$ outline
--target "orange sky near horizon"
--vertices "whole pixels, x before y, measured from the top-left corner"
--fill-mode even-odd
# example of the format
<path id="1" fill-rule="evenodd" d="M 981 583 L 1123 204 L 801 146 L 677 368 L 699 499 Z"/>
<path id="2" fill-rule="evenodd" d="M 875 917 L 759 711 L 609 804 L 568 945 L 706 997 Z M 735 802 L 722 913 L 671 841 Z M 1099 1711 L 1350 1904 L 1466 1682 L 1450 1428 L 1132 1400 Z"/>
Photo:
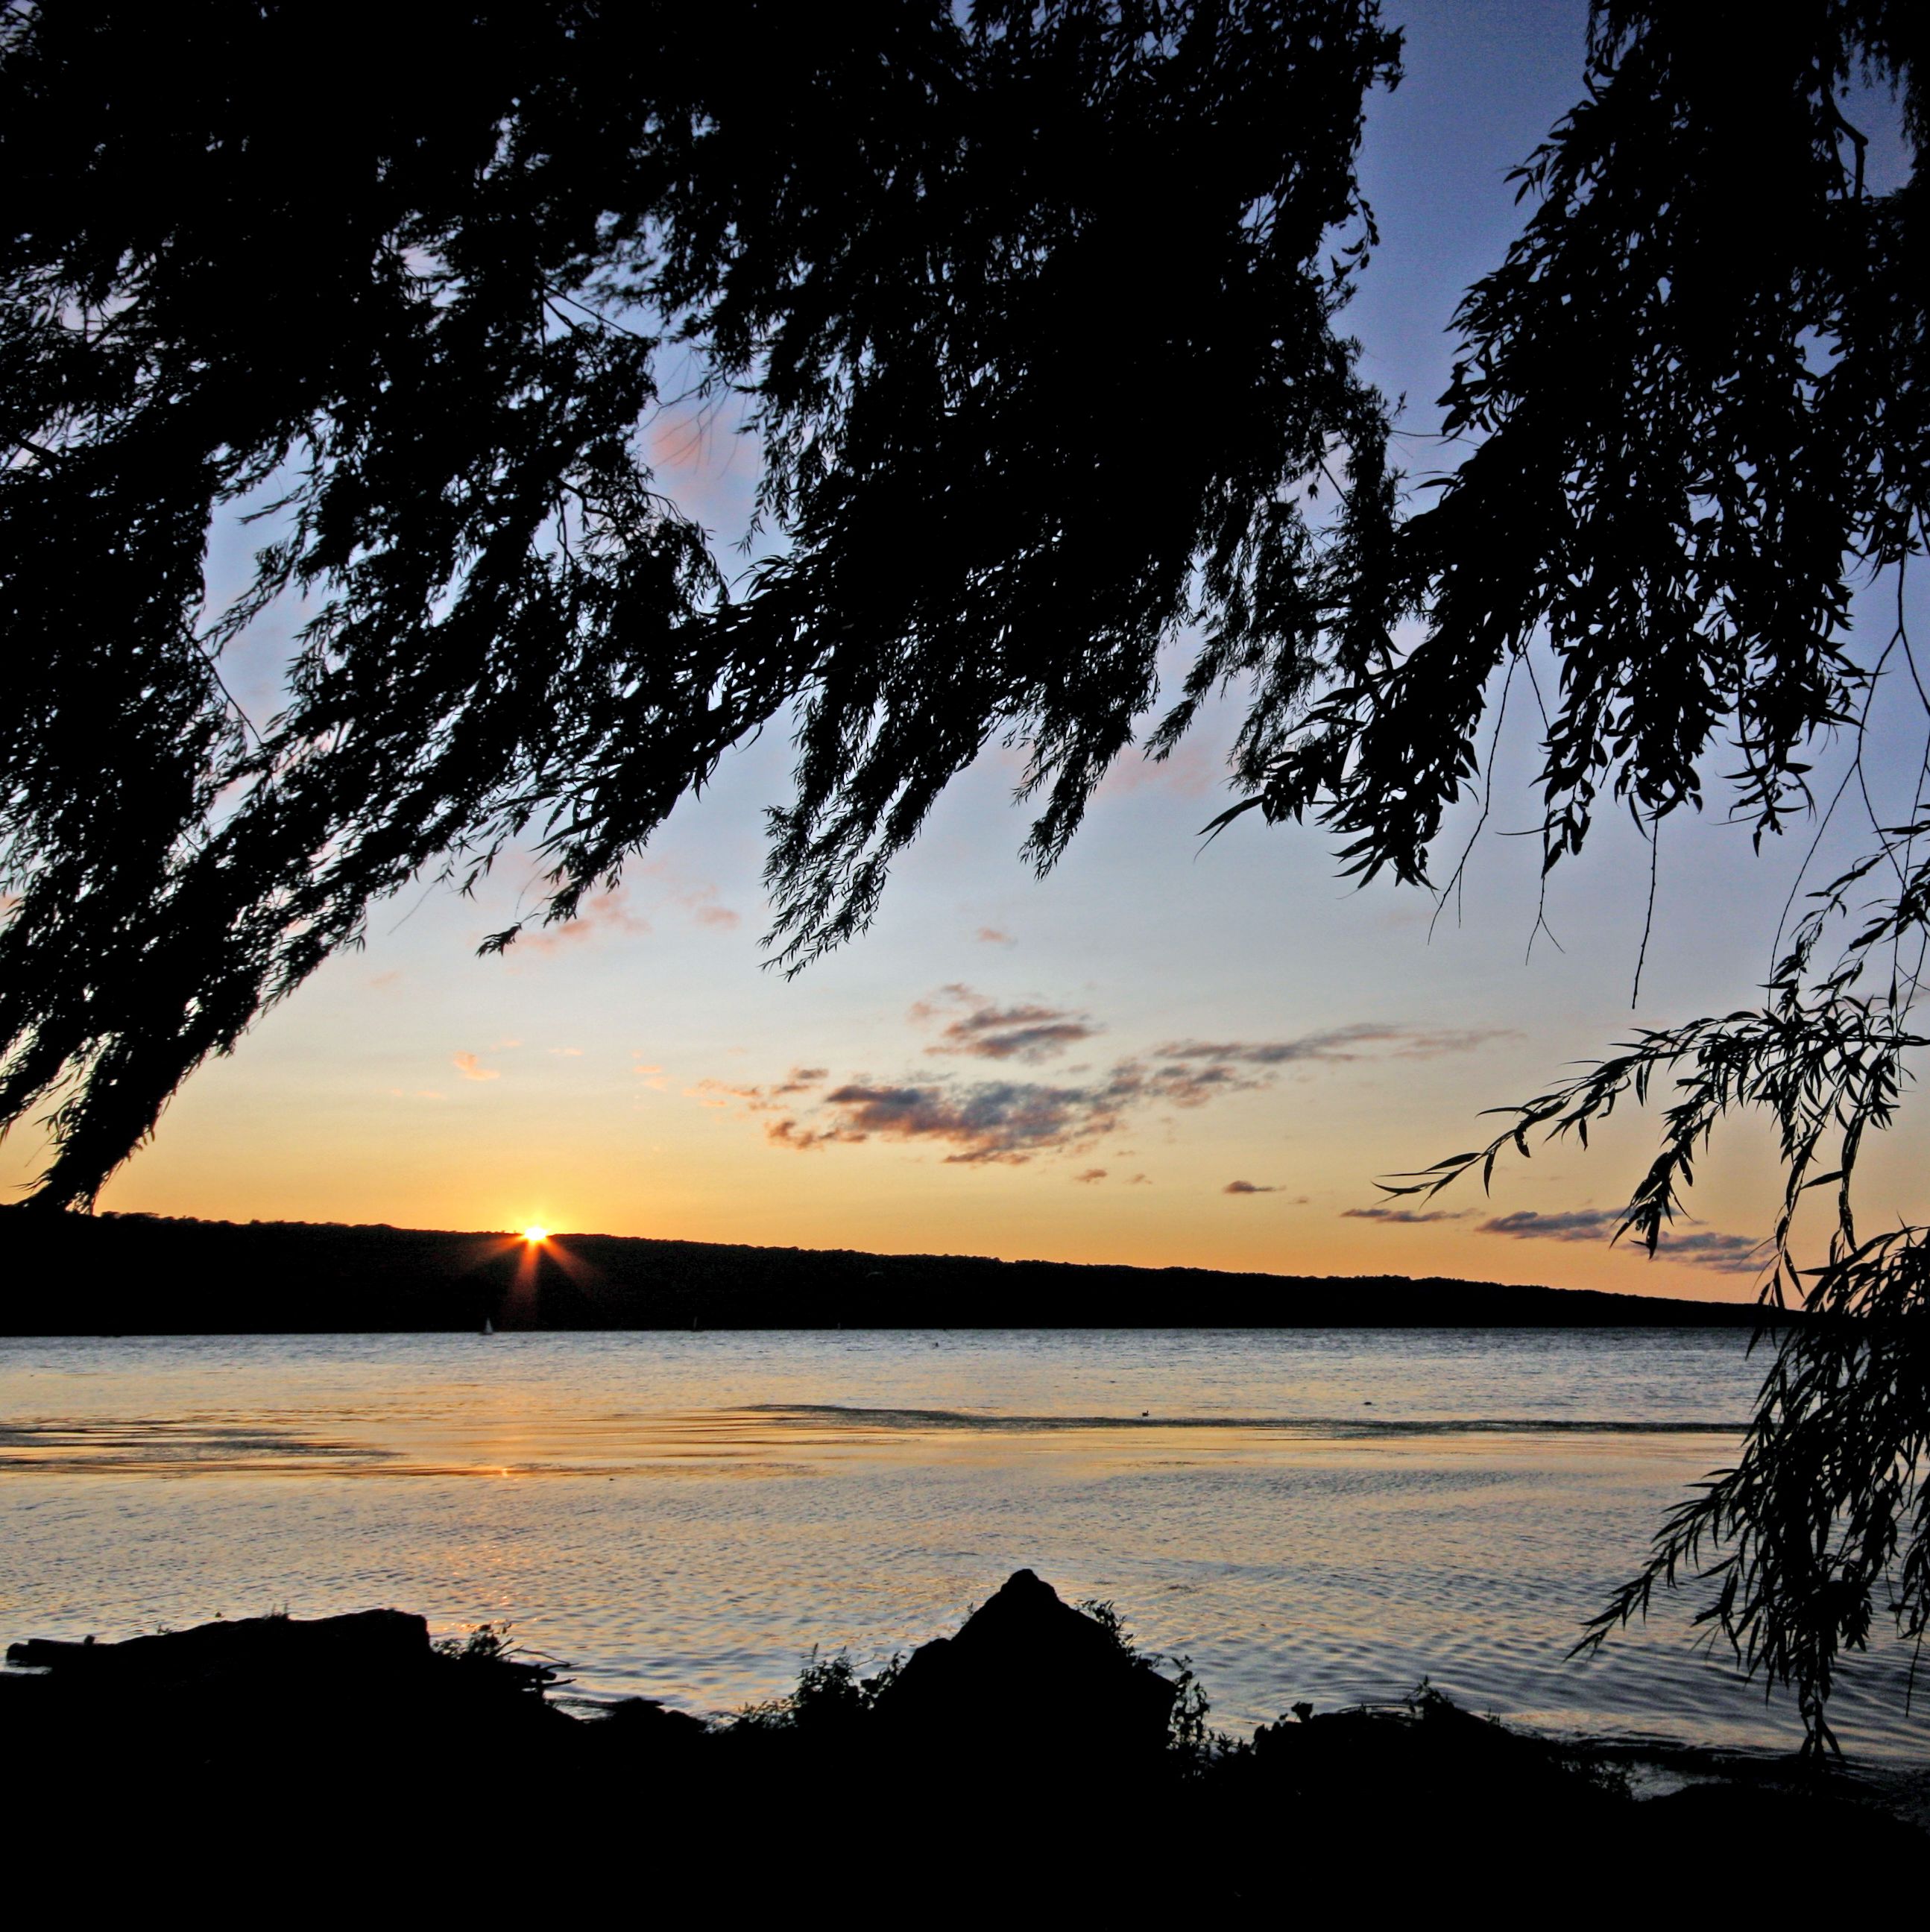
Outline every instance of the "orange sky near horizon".
<path id="1" fill-rule="evenodd" d="M 345 956 L 183 1090 L 155 1142 L 110 1184 L 103 1208 L 171 1214 L 649 1235 L 717 1241 L 1337 1274 L 1405 1273 L 1742 1300 L 1755 1288 L 1742 1249 L 1769 1223 L 1773 1166 L 1759 1129 L 1719 1140 L 1697 1196 L 1689 1253 L 1655 1259 L 1607 1244 L 1607 1225 L 1648 1151 L 1652 1123 L 1621 1116 L 1587 1153 L 1568 1143 L 1503 1165 L 1491 1200 L 1466 1183 L 1430 1202 L 1390 1202 L 1375 1180 L 1471 1144 L 1493 1128 L 1476 1117 L 1620 1036 L 1638 932 L 1616 874 L 1641 855 L 1595 858 L 1550 915 L 1568 950 L 1523 963 L 1514 918 L 1427 930 L 1430 903 L 1414 893 L 1342 892 L 1317 838 L 1266 835 L 1193 857 L 1196 801 L 1159 783 L 1102 802 L 1087 843 L 1043 885 L 1003 864 L 981 868 L 995 892 L 965 893 L 946 823 L 907 865 L 875 933 L 793 982 L 759 970 L 754 844 L 695 894 L 677 866 L 639 881 L 625 917 L 499 962 L 472 954 L 503 908 L 435 895 L 405 920 L 377 921 L 367 952 Z M 1661 908 L 1649 970 L 1671 1016 L 1709 959 L 1691 872 Z M 22 1180 L 34 1152 L 23 1136 L 3 1150 Z M 1880 1151 L 1908 1188 L 1908 1143 Z M 1160 890 L 1127 894 L 1121 880 L 1143 869 Z M 1515 892 L 1503 851 L 1491 890 Z M 696 920 L 691 903 L 750 915 Z M 947 806 L 968 822 L 986 798 Z"/>

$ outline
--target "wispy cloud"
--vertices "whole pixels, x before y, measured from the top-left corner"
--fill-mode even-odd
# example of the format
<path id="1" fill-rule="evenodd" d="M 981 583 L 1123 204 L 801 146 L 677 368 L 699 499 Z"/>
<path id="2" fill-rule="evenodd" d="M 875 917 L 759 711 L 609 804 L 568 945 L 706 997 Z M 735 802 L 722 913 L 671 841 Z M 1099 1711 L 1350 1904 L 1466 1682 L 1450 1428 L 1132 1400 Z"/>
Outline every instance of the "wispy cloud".
<path id="1" fill-rule="evenodd" d="M 1379 1206 L 1344 1209 L 1340 1217 L 1367 1220 L 1397 1225 L 1422 1225 L 1466 1219 L 1469 1210 L 1424 1210 Z"/>
<path id="2" fill-rule="evenodd" d="M 1022 1162 L 1041 1154 L 1079 1151 L 1119 1127 L 1133 1111 L 1152 1106 L 1198 1106 L 1223 1090 L 1259 1084 L 1223 1069 L 1152 1068 L 1131 1060 L 1119 1062 L 1100 1080 L 1063 1084 L 1019 1080 L 962 1081 L 951 1076 L 893 1082 L 851 1081 L 824 1093 L 812 1118 L 792 1113 L 765 1130 L 773 1142 L 803 1150 L 875 1138 L 899 1142 L 929 1141 L 947 1146 L 950 1163 Z M 690 1091 L 716 1104 L 735 1098 L 753 1113 L 773 1111 L 776 1090 L 736 1088 L 708 1080 Z"/>
<path id="3" fill-rule="evenodd" d="M 1042 1156 L 1082 1152 L 1129 1119 L 1165 1110 L 1193 1110 L 1226 1096 L 1271 1086 L 1294 1063 L 1345 1062 L 1368 1057 L 1421 1058 L 1469 1050 L 1499 1034 L 1498 1029 L 1456 1031 L 1395 1023 L 1364 1023 L 1283 1040 L 1210 1042 L 1187 1038 L 1115 1063 L 1088 1077 L 969 1079 L 950 1072 L 879 1080 L 868 1075 L 821 1088 L 829 1072 L 823 1067 L 793 1068 L 789 1079 L 761 1086 L 705 1080 L 685 1090 L 712 1104 L 782 1117 L 766 1122 L 770 1142 L 800 1151 L 877 1141 L 923 1142 L 942 1148 L 948 1163 L 1021 1162 Z M 1040 1001 L 988 996 L 962 982 L 949 984 L 911 1009 L 912 1024 L 936 1031 L 925 1050 L 935 1056 L 1035 1066 L 1104 1032 L 1090 1012 Z M 1238 1182 L 1226 1190 L 1233 1194 L 1282 1191 Z M 1064 1070 L 1069 1076 L 1087 1076 L 1082 1065 Z"/>
<path id="4" fill-rule="evenodd" d="M 1523 1210 L 1489 1218 L 1481 1223 L 1477 1232 L 1518 1238 L 1536 1238 L 1569 1241 L 1590 1241 L 1611 1234 L 1625 1217 L 1620 1210 L 1590 1208 L 1546 1214 Z"/>
<path id="5" fill-rule="evenodd" d="M 1244 1073 L 1235 1066 L 1221 1064 L 1198 1067 L 1169 1065 L 1148 1068 L 1137 1062 L 1122 1063 L 1115 1076 L 1127 1077 L 1148 1099 L 1184 1108 L 1198 1108 L 1226 1094 L 1256 1090 L 1271 1084 L 1267 1078 Z"/>
<path id="6" fill-rule="evenodd" d="M 1588 1208 L 1544 1214 L 1523 1209 L 1479 1222 L 1475 1232 L 1514 1238 L 1576 1242 L 1607 1240 L 1625 1220 L 1623 1210 Z M 1764 1244 L 1739 1234 L 1708 1228 L 1686 1232 L 1664 1230 L 1658 1250 L 1670 1259 L 1718 1272 L 1754 1274 L 1764 1266 Z"/>
<path id="7" fill-rule="evenodd" d="M 677 907 L 698 925 L 723 929 L 734 928 L 742 922 L 739 913 L 719 903 L 719 888 L 710 882 L 690 879 L 668 858 L 644 861 L 635 868 L 640 874 L 659 882 L 659 902 Z"/>
<path id="8" fill-rule="evenodd" d="M 1515 1036 L 1511 1028 L 1442 1029 L 1399 1023 L 1364 1022 L 1319 1031 L 1284 1040 L 1213 1042 L 1190 1040 L 1169 1042 L 1155 1049 L 1157 1058 L 1182 1061 L 1205 1060 L 1248 1066 L 1274 1066 L 1304 1063 L 1347 1064 L 1377 1055 L 1396 1058 L 1430 1058 L 1472 1051 L 1493 1040 Z"/>
<path id="9" fill-rule="evenodd" d="M 969 1056 L 1002 1061 L 1013 1059 L 1034 1064 L 1052 1058 L 1101 1032 L 1088 1015 L 1037 1004 L 1025 1003 L 1001 1006 L 962 985 L 953 984 L 930 1000 L 920 1000 L 910 1011 L 914 1024 L 944 1019 L 938 1040 L 925 1049 L 929 1054 Z"/>
<path id="10" fill-rule="evenodd" d="M 1072 1178 L 1077 1184 L 1091 1184 L 1103 1181 L 1108 1178 L 1109 1170 L 1103 1168 L 1092 1168 L 1086 1170 Z"/>
<path id="11" fill-rule="evenodd" d="M 1221 1191 L 1226 1195 L 1238 1196 L 1270 1194 L 1281 1191 L 1276 1184 L 1257 1184 L 1247 1180 L 1235 1179 L 1226 1184 Z"/>
<path id="12" fill-rule="evenodd" d="M 1010 947 L 1016 943 L 1013 935 L 1000 928 L 986 926 L 978 928 L 974 937 L 980 943 Z"/>
<path id="13" fill-rule="evenodd" d="M 773 1112 L 779 1105 L 762 1086 L 753 1084 L 729 1082 L 706 1077 L 684 1090 L 686 1095 L 713 1107 L 726 1107 L 734 1101 L 740 1102 L 751 1112 Z"/>
<path id="14" fill-rule="evenodd" d="M 766 1136 L 773 1144 L 800 1151 L 810 1151 L 839 1143 L 860 1143 L 870 1138 L 867 1132 L 849 1130 L 835 1124 L 818 1129 L 804 1125 L 794 1118 L 790 1117 L 766 1125 Z"/>
<path id="15" fill-rule="evenodd" d="M 1163 760 L 1128 754 L 1116 760 L 1098 787 L 1096 796 L 1100 798 L 1126 795 L 1149 786 L 1157 786 L 1181 798 L 1200 798 L 1217 789 L 1227 778 L 1226 755 L 1199 740 L 1188 738 Z"/>
<path id="16" fill-rule="evenodd" d="M 648 934 L 652 930 L 647 920 L 634 913 L 629 906 L 627 888 L 619 886 L 586 896 L 574 918 L 524 932 L 515 943 L 517 953 L 550 956 L 581 948 L 605 933 L 636 936 Z"/>
<path id="17" fill-rule="evenodd" d="M 1756 1274 L 1765 1268 L 1769 1257 L 1766 1243 L 1741 1235 L 1712 1229 L 1664 1234 L 1661 1246 L 1671 1258 L 1721 1272 Z"/>
<path id="18" fill-rule="evenodd" d="M 795 1096 L 812 1094 L 829 1077 L 827 1070 L 820 1067 L 794 1066 L 785 1080 L 768 1084 L 728 1082 L 707 1078 L 685 1089 L 686 1094 L 713 1106 L 725 1106 L 736 1100 L 748 1111 L 756 1113 L 770 1113 L 794 1102 Z M 662 1069 L 653 1066 L 635 1070 L 660 1074 Z"/>
<path id="19" fill-rule="evenodd" d="M 833 1089 L 823 1099 L 824 1125 L 814 1126 L 788 1118 L 766 1130 L 773 1142 L 801 1149 L 879 1138 L 896 1142 L 929 1140 L 952 1148 L 944 1158 L 950 1164 L 1021 1163 L 1043 1152 L 1076 1149 L 1115 1127 L 1127 1097 L 1108 1084 L 1091 1088 L 1016 1082 L 941 1082 L 914 1085 L 851 1083 Z"/>
<path id="20" fill-rule="evenodd" d="M 464 1049 L 452 1055 L 452 1064 L 464 1078 L 473 1082 L 493 1081 L 500 1077 L 500 1070 L 485 1066 L 476 1053 Z"/>

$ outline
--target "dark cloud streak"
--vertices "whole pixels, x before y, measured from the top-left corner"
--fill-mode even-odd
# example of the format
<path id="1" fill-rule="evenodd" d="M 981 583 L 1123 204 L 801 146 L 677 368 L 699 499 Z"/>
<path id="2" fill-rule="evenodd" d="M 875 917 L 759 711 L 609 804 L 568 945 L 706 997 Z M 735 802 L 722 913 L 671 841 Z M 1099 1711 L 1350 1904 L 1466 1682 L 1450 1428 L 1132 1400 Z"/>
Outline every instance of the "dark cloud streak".
<path id="1" fill-rule="evenodd" d="M 1097 1088 L 1056 1087 L 1031 1082 L 985 1082 L 968 1084 L 847 1084 L 825 1094 L 822 1104 L 831 1118 L 828 1128 L 812 1129 L 788 1119 L 769 1130 L 772 1139 L 800 1148 L 876 1137 L 898 1141 L 928 1140 L 951 1146 L 948 1163 L 1022 1162 L 1040 1152 L 1078 1147 L 1114 1129 L 1128 1096 L 1109 1083 Z"/>
<path id="2" fill-rule="evenodd" d="M 1519 1239 L 1544 1239 L 1570 1243 L 1608 1240 L 1626 1220 L 1624 1210 L 1589 1208 L 1545 1214 L 1523 1209 L 1479 1222 L 1475 1232 Z M 1665 1258 L 1719 1273 L 1756 1274 L 1766 1264 L 1765 1244 L 1744 1236 L 1703 1228 L 1685 1232 L 1664 1230 L 1658 1251 Z"/>
<path id="3" fill-rule="evenodd" d="M 920 1001 L 911 1012 L 915 1022 L 938 1017 L 947 1006 L 968 1007 L 944 1024 L 939 1041 L 925 1049 L 929 1054 L 968 1056 L 1000 1061 L 1014 1060 L 1036 1064 L 1057 1055 L 1103 1031 L 1087 1015 L 1033 1003 L 1000 1006 L 964 986 L 955 983 L 944 988 L 936 1001 Z"/>
<path id="4" fill-rule="evenodd" d="M 1280 1068 L 1298 1063 L 1340 1064 L 1369 1057 L 1424 1058 L 1470 1049 L 1501 1034 L 1499 1030 L 1445 1030 L 1400 1023 L 1364 1023 L 1275 1042 L 1175 1040 L 1084 1079 L 1082 1066 L 1067 1069 L 1057 1082 L 1008 1078 L 969 1080 L 948 1073 L 881 1082 L 862 1078 L 815 1095 L 825 1070 L 797 1067 L 782 1085 L 734 1091 L 751 1112 L 790 1112 L 765 1128 L 773 1143 L 805 1151 L 878 1139 L 942 1147 L 948 1163 L 1020 1163 L 1043 1155 L 1079 1152 L 1121 1126 L 1127 1115 L 1157 1108 L 1193 1110 L 1226 1095 L 1260 1090 L 1275 1084 Z M 955 982 L 910 1009 L 914 1024 L 938 1028 L 927 1054 L 1034 1065 L 1058 1056 L 1105 1030 L 1089 1012 L 1035 1002 L 1001 1002 Z M 1233 1195 L 1281 1191 L 1242 1180 L 1224 1190 Z M 704 1082 L 710 1094 L 734 1090 Z M 1100 1178 L 1096 1168 L 1079 1178 Z"/>
<path id="5" fill-rule="evenodd" d="M 1502 1028 L 1438 1029 L 1398 1023 L 1360 1023 L 1278 1041 L 1212 1042 L 1188 1040 L 1169 1042 L 1155 1049 L 1154 1058 L 1169 1060 L 1204 1060 L 1246 1066 L 1272 1066 L 1298 1064 L 1349 1064 L 1380 1052 L 1396 1058 L 1430 1058 L 1472 1051 L 1493 1040 L 1514 1036 L 1513 1030 Z"/>

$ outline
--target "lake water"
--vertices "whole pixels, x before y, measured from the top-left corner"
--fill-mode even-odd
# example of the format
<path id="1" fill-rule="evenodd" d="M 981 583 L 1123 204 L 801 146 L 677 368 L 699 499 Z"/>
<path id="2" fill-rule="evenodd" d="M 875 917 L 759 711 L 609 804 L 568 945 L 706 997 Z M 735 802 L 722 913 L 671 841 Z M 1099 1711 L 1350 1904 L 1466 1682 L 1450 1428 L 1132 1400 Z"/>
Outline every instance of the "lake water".
<path id="1" fill-rule="evenodd" d="M 1694 1480 L 1733 1458 L 1763 1364 L 1736 1331 L 1603 1330 L 620 1334 L 0 1340 L 0 1638 L 125 1635 L 281 1606 L 306 1616 L 386 1604 L 422 1611 L 441 1633 L 506 1620 L 524 1646 L 571 1660 L 579 1692 L 647 1694 L 707 1712 L 782 1693 L 814 1644 L 871 1662 L 952 1628 L 1015 1568 L 1032 1567 L 1070 1599 L 1111 1598 L 1146 1646 L 1191 1655 L 1221 1725 L 1244 1729 L 1304 1697 L 1321 1706 L 1397 1696 L 1424 1676 L 1472 1708 L 1552 1728 L 1788 1748 L 1799 1736 L 1793 1711 L 1691 1646 L 1681 1605 L 1584 1662 L 1565 1658 L 1581 1622 L 1639 1562 L 1659 1514 Z M 1923 1756 L 1930 1725 L 1903 1712 L 1908 1653 L 1886 1633 L 1834 1707 L 1845 1747 L 1873 1760 Z"/>

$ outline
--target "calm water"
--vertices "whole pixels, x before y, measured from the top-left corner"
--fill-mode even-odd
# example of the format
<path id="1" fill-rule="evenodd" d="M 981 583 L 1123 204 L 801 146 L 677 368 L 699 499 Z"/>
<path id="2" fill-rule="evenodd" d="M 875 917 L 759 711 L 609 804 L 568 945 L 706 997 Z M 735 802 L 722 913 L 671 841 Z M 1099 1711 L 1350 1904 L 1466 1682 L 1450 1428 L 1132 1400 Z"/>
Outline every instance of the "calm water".
<path id="1" fill-rule="evenodd" d="M 645 1694 L 709 1711 L 782 1692 L 813 1643 L 874 1660 L 950 1628 L 1017 1566 L 1032 1566 L 1070 1598 L 1113 1598 L 1145 1645 L 1192 1656 L 1223 1724 L 1249 1726 L 1304 1696 L 1321 1706 L 1397 1695 L 1425 1675 L 1472 1707 L 1550 1726 L 1788 1747 L 1794 1716 L 1690 1646 L 1677 1610 L 1585 1664 L 1564 1660 L 1580 1621 L 1638 1562 L 1659 1512 L 1691 1482 L 1732 1458 L 1759 1373 L 1734 1331 L 1488 1331 L 374 1336 L 0 1341 L 0 1637 L 125 1634 L 283 1606 L 302 1616 L 388 1604 L 423 1611 L 440 1631 L 506 1618 L 526 1645 L 570 1660 L 585 1691 Z M 1907 1655 L 1892 1639 L 1854 1672 L 1837 1710 L 1847 1747 L 1889 1760 L 1925 1755 L 1930 1724 L 1903 1714 Z"/>

